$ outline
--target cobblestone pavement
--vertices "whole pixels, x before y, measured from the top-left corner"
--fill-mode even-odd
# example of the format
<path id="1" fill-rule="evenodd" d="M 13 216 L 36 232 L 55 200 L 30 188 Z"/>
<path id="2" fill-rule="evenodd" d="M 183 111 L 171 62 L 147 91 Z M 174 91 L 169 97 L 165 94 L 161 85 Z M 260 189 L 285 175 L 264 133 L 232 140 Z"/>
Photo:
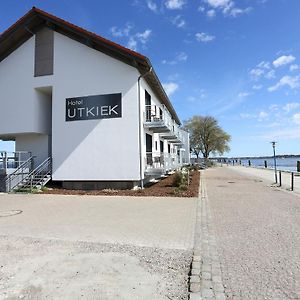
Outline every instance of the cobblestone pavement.
<path id="1" fill-rule="evenodd" d="M 197 220 L 195 234 L 195 243 L 193 260 L 190 281 L 190 300 L 207 300 L 212 299 L 221 300 L 225 300 L 224 288 L 222 282 L 222 277 L 219 258 L 217 250 L 217 246 L 211 217 L 211 213 L 207 195 L 204 174 L 205 173 L 201 172 L 200 183 L 200 193 L 197 208 Z"/>
<path id="2" fill-rule="evenodd" d="M 299 197 L 272 187 L 267 183 L 258 178 L 237 172 L 231 168 L 222 167 L 208 170 L 204 173 L 207 185 L 208 200 L 212 215 L 212 222 L 215 230 L 217 246 L 221 264 L 222 277 L 227 299 L 275 299 L 279 300 L 292 299 L 300 299 L 300 204 Z"/>

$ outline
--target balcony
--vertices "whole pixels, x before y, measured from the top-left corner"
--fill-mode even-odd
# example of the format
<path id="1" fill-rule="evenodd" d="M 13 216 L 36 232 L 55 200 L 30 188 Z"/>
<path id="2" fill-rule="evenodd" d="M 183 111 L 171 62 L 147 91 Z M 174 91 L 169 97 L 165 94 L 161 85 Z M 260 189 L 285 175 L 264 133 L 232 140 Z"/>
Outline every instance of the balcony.
<path id="1" fill-rule="evenodd" d="M 177 168 L 180 167 L 180 160 L 178 155 L 174 154 L 163 153 L 157 152 L 148 152 L 146 153 L 145 164 L 145 175 L 151 176 L 155 176 L 159 177 L 164 174 Z"/>
<path id="2" fill-rule="evenodd" d="M 181 145 L 183 141 L 183 137 L 181 131 L 181 130 L 175 122 L 174 122 L 172 126 L 171 125 L 171 130 L 168 132 L 160 134 L 160 136 L 163 140 L 164 139 L 168 140 L 169 143 L 172 143 L 176 144 Z"/>
<path id="3" fill-rule="evenodd" d="M 164 133 L 169 132 L 171 128 L 172 120 L 171 116 L 164 106 L 160 107 L 155 105 L 146 105 L 146 107 L 144 117 L 144 126 L 152 131 L 152 132 L 157 133 Z"/>

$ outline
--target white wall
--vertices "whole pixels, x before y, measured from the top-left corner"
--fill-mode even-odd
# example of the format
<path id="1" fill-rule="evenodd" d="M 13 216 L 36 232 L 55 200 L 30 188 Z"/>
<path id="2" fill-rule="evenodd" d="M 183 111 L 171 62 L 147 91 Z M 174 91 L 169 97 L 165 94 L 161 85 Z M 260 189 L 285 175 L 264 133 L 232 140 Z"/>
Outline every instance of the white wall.
<path id="1" fill-rule="evenodd" d="M 23 134 L 25 135 L 20 135 L 16 137 L 15 144 L 16 151 L 27 151 L 32 152 L 32 155 L 35 156 L 34 162 L 36 167 L 40 164 L 46 159 L 48 158 L 48 135 L 40 134 Z"/>
<path id="2" fill-rule="evenodd" d="M 137 82 L 139 74 L 136 69 L 106 55 L 68 38 L 56 32 L 54 38 L 54 72 L 52 137 L 53 165 L 53 180 L 139 180 L 138 120 Z M 112 93 L 122 93 L 122 118 L 65 122 L 65 104 L 66 98 L 92 95 L 109 94 Z"/>
<path id="3" fill-rule="evenodd" d="M 140 179 L 139 152 L 138 86 L 137 82 L 140 75 L 136 69 L 128 65 L 55 32 L 54 37 L 54 75 L 34 78 L 34 36 L 0 63 L 0 135 L 7 135 L 16 136 L 16 150 L 33 151 L 40 162 L 47 157 L 51 144 L 48 140 L 48 136 L 52 137 L 53 179 L 66 181 L 70 180 L 89 181 L 105 180 L 110 181 L 136 181 Z M 110 94 L 113 93 L 122 93 L 122 118 L 65 122 L 66 98 L 94 95 Z M 144 79 L 142 79 L 140 92 L 142 124 L 145 107 L 145 88 L 151 95 L 152 104 L 163 107 Z M 52 90 L 52 98 L 40 92 L 40 88 L 46 88 Z M 143 153 L 146 154 L 145 133 L 142 125 L 142 138 Z M 159 135 L 148 132 L 154 135 L 153 146 L 155 148 L 155 141 L 159 141 Z M 168 152 L 167 141 L 164 141 L 164 153 Z"/>
<path id="4" fill-rule="evenodd" d="M 38 133 L 49 134 L 47 126 L 44 126 L 44 121 L 40 117 L 43 113 L 43 108 L 40 104 L 40 100 L 34 89 L 35 85 L 34 70 L 34 36 L 17 49 L 6 58 L 0 62 L 0 135 L 12 135 L 26 133 Z"/>

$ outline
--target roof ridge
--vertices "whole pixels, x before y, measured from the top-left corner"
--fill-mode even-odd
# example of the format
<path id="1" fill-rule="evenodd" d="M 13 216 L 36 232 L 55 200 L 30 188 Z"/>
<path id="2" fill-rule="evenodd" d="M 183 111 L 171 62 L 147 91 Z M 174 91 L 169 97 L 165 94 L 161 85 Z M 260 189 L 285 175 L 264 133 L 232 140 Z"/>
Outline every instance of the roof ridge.
<path id="1" fill-rule="evenodd" d="M 44 16 L 49 17 L 65 24 L 71 27 L 73 27 L 82 32 L 92 36 L 96 38 L 96 39 L 100 39 L 103 42 L 115 47 L 120 48 L 127 52 L 129 52 L 134 55 L 138 56 L 142 59 L 148 59 L 146 56 L 136 51 L 130 49 L 117 43 L 110 40 L 96 33 L 74 24 L 61 18 L 51 14 L 34 6 L 33 5 L 32 10 L 33 11 Z"/>

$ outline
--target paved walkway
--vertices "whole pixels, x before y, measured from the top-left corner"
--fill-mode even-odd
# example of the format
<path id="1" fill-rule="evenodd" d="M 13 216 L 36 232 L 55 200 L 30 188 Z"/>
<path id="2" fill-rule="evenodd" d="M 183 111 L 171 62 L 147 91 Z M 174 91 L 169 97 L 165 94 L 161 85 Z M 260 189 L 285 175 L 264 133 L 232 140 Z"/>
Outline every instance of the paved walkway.
<path id="1" fill-rule="evenodd" d="M 176 300 L 188 299 L 188 276 L 192 254 L 196 216 L 197 198 L 162 198 L 82 196 L 38 195 L 12 195 L 0 194 L 0 299 L 12 300 L 53 299 L 71 300 L 75 299 L 128 300 Z"/>
<path id="2" fill-rule="evenodd" d="M 227 299 L 273 299 L 283 300 L 288 299 L 300 299 L 300 201 L 299 197 L 270 186 L 270 182 L 263 179 L 238 172 L 233 168 L 222 167 L 208 170 L 203 173 L 207 184 L 208 204 L 212 213 L 211 224 L 216 234 L 216 242 L 220 260 L 223 282 Z"/>
<path id="3" fill-rule="evenodd" d="M 261 168 L 247 167 L 237 165 L 235 166 L 230 166 L 227 168 L 231 168 L 243 174 L 250 175 L 258 177 L 262 179 L 270 184 L 274 184 L 275 180 L 275 177 L 274 170 L 266 169 Z M 282 185 L 281 189 L 283 190 L 290 191 L 291 187 L 291 173 L 283 172 L 281 172 L 282 176 Z M 294 189 L 293 193 L 299 195 L 300 197 L 300 176 L 295 174 L 294 179 Z M 279 171 L 277 175 L 278 177 L 278 183 L 279 181 Z"/>
<path id="4" fill-rule="evenodd" d="M 136 197 L 75 196 L 49 195 L 29 195 L 1 194 L 0 199 L 0 211 L 13 210 L 23 210 L 19 216 L 5 218 L 0 218 L 0 235 L 4 235 L 51 239 L 58 239 L 72 241 L 85 241 L 107 243 L 130 244 L 137 246 L 143 246 L 173 249 L 189 249 L 193 248 L 196 211 L 196 198 L 182 198 Z"/>

